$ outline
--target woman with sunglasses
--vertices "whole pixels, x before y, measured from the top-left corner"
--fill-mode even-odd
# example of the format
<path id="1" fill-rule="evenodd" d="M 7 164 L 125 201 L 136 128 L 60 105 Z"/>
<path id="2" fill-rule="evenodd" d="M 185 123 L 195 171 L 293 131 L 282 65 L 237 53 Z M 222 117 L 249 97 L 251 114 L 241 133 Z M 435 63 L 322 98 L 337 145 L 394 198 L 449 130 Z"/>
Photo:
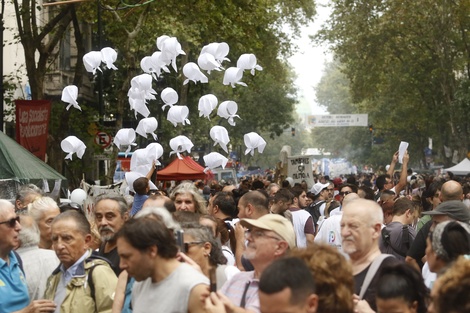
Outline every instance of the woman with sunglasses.
<path id="1" fill-rule="evenodd" d="M 189 224 L 183 225 L 184 233 L 184 246 L 185 254 L 195 262 L 201 269 L 202 273 L 211 279 L 211 285 L 216 286 L 216 289 L 220 289 L 224 283 L 240 271 L 234 266 L 226 265 L 227 260 L 223 254 L 220 243 L 214 236 L 209 228 L 198 224 L 193 223 Z"/>

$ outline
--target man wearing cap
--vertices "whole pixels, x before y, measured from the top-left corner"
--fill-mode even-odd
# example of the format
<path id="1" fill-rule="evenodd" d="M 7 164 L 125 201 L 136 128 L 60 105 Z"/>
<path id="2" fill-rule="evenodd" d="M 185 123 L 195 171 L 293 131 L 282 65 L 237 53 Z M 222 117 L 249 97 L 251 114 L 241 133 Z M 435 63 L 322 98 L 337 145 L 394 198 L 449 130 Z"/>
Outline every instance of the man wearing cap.
<path id="1" fill-rule="evenodd" d="M 224 296 L 223 300 L 228 312 L 260 312 L 260 307 L 258 295 L 259 279 L 265 268 L 275 260 L 280 258 L 285 255 L 288 251 L 296 246 L 294 229 L 291 222 L 279 215 L 275 214 L 269 214 L 256 219 L 243 219 L 239 222 L 248 229 L 246 233 L 246 238 L 248 242 L 244 255 L 254 265 L 254 271 L 245 272 L 241 272 L 236 275 L 230 280 L 226 282 L 220 291 Z"/>
<path id="2" fill-rule="evenodd" d="M 257 219 L 269 213 L 269 201 L 265 194 L 259 191 L 251 191 L 246 193 L 239 199 L 237 209 L 238 207 L 238 218 L 243 219 L 241 218 Z M 246 268 L 244 263 L 242 259 L 243 252 L 245 251 L 245 234 L 244 229 L 240 223 L 236 223 L 234 227 L 237 244 L 236 245 L 236 263 L 240 270 L 249 270 L 250 267 Z"/>
<path id="3" fill-rule="evenodd" d="M 314 196 L 313 203 L 309 205 L 306 209 L 312 216 L 314 223 L 316 229 L 321 216 L 324 216 L 327 201 L 333 197 L 334 189 L 333 185 L 329 183 L 321 184 L 323 183 L 319 182 L 312 187 L 311 192 Z"/>
<path id="4" fill-rule="evenodd" d="M 461 185 L 453 181 L 448 181 L 442 185 L 440 198 L 443 202 L 438 205 L 434 211 L 428 211 L 421 213 L 424 215 L 429 215 L 433 218 L 421 228 L 411 246 L 408 252 L 405 261 L 419 270 L 423 267 L 422 259 L 425 255 L 426 241 L 428 234 L 433 225 L 446 220 L 455 220 L 465 222 L 470 222 L 470 213 L 465 204 L 461 201 L 463 192 Z"/>
<path id="5" fill-rule="evenodd" d="M 468 223 L 470 222 L 470 211 L 462 201 L 458 200 L 451 200 L 439 204 L 435 210 L 423 212 L 422 214 L 431 216 L 432 220 L 426 224 L 418 233 L 415 240 L 409 250 L 406 259 L 407 262 L 416 267 L 419 268 L 420 264 L 417 262 L 413 262 L 413 260 L 419 261 L 425 256 L 426 243 L 422 244 L 421 242 L 415 243 L 418 238 L 425 241 L 430 231 L 434 229 L 437 224 L 446 221 L 458 221 Z M 428 271 L 427 267 L 423 267 L 423 272 Z"/>

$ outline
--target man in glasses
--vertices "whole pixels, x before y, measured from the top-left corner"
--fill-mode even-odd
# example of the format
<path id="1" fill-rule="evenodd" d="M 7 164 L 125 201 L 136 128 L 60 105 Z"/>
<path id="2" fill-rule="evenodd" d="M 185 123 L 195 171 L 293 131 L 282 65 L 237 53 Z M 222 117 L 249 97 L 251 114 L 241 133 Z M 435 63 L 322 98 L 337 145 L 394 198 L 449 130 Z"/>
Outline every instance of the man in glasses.
<path id="1" fill-rule="evenodd" d="M 19 243 L 19 233 L 21 230 L 21 226 L 19 223 L 19 218 L 16 214 L 14 205 L 6 200 L 0 199 L 0 312 L 12 312 L 16 313 L 35 312 L 53 312 L 57 306 L 51 300 L 36 300 L 31 302 L 28 293 L 28 289 L 24 274 L 21 265 L 19 257 L 13 250 Z"/>
<path id="2" fill-rule="evenodd" d="M 249 230 L 246 233 L 246 238 L 248 242 L 244 255 L 254 265 L 254 271 L 241 272 L 233 277 L 230 281 L 226 282 L 220 292 L 226 296 L 226 304 L 229 308 L 228 312 L 243 312 L 246 310 L 252 312 L 260 312 L 260 306 L 258 294 L 259 279 L 264 269 L 275 260 L 284 256 L 288 251 L 296 246 L 294 229 L 292 223 L 285 218 L 277 214 L 268 214 L 256 219 L 243 219 L 239 222 Z"/>

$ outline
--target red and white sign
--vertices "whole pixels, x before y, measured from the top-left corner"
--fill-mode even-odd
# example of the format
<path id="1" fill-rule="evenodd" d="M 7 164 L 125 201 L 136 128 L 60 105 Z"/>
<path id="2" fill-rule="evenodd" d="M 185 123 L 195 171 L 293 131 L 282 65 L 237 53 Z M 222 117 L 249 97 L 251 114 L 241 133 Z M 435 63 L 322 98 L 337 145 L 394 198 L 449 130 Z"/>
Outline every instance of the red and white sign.
<path id="1" fill-rule="evenodd" d="M 94 140 L 95 144 L 99 145 L 100 147 L 104 149 L 111 145 L 112 138 L 108 133 L 101 131 L 100 131 L 96 133 Z"/>
<path id="2" fill-rule="evenodd" d="M 16 108 L 16 141 L 39 158 L 44 161 L 46 153 L 48 132 L 48 128 L 51 106 L 50 101 L 42 100 L 15 100 Z"/>

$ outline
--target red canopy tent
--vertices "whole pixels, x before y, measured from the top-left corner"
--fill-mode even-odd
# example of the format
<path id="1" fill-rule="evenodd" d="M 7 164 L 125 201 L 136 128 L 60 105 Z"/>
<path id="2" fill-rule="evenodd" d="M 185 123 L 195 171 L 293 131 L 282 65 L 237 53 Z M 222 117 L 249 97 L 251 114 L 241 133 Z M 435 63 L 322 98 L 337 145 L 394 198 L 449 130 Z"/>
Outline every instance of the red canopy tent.
<path id="1" fill-rule="evenodd" d="M 177 158 L 168 165 L 163 169 L 157 172 L 157 181 L 168 181 L 175 180 L 173 181 L 207 179 L 211 177 L 211 172 L 204 173 L 204 168 L 196 162 L 189 156 L 185 156 L 181 159 Z"/>

